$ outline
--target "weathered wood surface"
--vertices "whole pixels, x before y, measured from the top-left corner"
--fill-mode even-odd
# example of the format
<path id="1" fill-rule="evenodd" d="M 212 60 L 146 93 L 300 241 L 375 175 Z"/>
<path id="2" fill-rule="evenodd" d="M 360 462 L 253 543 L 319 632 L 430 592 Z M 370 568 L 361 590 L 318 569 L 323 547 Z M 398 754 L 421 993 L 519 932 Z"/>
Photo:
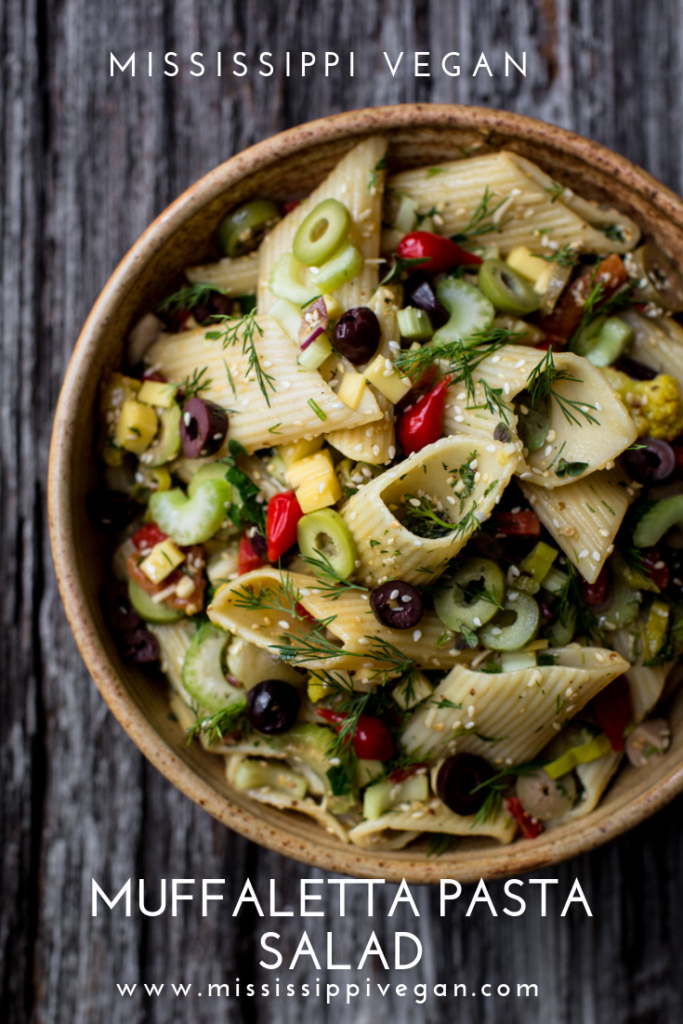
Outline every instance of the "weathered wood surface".
<path id="1" fill-rule="evenodd" d="M 118 1022 L 348 1020 L 440 1020 L 665 1024 L 683 1019 L 683 982 L 680 969 L 683 829 L 680 800 L 627 837 L 555 871 L 563 889 L 577 875 L 594 905 L 595 918 L 558 920 L 557 899 L 548 917 L 438 919 L 435 894 L 422 889 L 418 927 L 404 914 L 388 924 L 419 932 L 425 947 L 423 965 L 407 981 L 539 982 L 540 999 L 429 1000 L 424 1007 L 390 996 L 326 1011 L 315 1000 L 192 1000 L 117 996 L 115 982 L 209 983 L 257 974 L 259 921 L 218 912 L 203 921 L 194 910 L 175 919 L 90 918 L 89 878 L 111 887 L 130 877 L 228 878 L 227 894 L 238 890 L 247 873 L 292 893 L 300 878 L 320 874 L 251 846 L 193 806 L 150 768 L 110 715 L 88 677 L 65 622 L 54 580 L 45 530 L 45 474 L 52 408 L 79 328 L 110 271 L 152 218 L 186 186 L 239 149 L 292 124 L 343 109 L 398 101 L 461 101 L 508 108 L 571 127 L 627 154 L 675 189 L 682 190 L 681 89 L 683 3 L 678 0 L 326 0 L 305 4 L 299 0 L 153 0 L 138 2 L 5 0 L 0 6 L 0 141 L 2 272 L 2 489 L 1 772 L 0 1021 L 12 1023 L 114 1024 Z M 190 79 L 189 54 L 216 51 L 274 52 L 278 75 Z M 355 51 L 356 77 L 282 78 L 283 52 Z M 119 55 L 177 50 L 185 68 L 177 79 L 108 77 L 109 49 Z M 413 50 L 461 52 L 462 77 L 414 78 L 406 72 Z M 344 952 L 370 930 L 366 917 L 351 915 L 333 926 Z M 516 58 L 527 50 L 528 78 L 504 78 L 499 70 L 505 48 Z M 498 75 L 469 77 L 480 51 L 485 50 Z M 390 77 L 381 51 L 407 52 L 402 71 Z M 274 927 L 295 944 L 303 923 L 284 919 Z M 308 929 L 319 945 L 328 922 L 313 918 Z M 388 935 L 387 920 L 377 917 L 378 935 Z"/>

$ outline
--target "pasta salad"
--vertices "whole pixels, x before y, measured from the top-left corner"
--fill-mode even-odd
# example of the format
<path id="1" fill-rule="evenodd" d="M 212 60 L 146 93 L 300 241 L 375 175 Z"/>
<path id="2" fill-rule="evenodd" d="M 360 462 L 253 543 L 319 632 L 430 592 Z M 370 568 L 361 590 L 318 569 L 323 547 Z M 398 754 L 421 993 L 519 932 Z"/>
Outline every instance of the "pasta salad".
<path id="1" fill-rule="evenodd" d="M 104 593 L 105 612 L 126 660 L 159 665 L 171 687 L 170 709 L 187 739 L 224 758 L 228 783 L 256 801 L 310 816 L 342 841 L 380 850 L 399 849 L 428 833 L 431 853 L 448 849 L 456 837 L 485 836 L 506 844 L 562 825 L 594 809 L 623 760 L 638 768 L 666 752 L 671 737 L 662 704 L 677 684 L 683 643 L 683 338 L 683 278 L 671 259 L 625 215 L 582 198 L 512 151 L 486 152 L 439 165 L 392 172 L 386 139 L 372 136 L 354 147 L 305 200 L 282 203 L 258 198 L 229 211 L 217 229 L 218 261 L 185 269 L 185 281 L 136 324 L 128 339 L 125 367 L 102 380 L 98 445 L 104 481 L 91 500 L 91 515 L 115 540 L 111 584 Z"/>

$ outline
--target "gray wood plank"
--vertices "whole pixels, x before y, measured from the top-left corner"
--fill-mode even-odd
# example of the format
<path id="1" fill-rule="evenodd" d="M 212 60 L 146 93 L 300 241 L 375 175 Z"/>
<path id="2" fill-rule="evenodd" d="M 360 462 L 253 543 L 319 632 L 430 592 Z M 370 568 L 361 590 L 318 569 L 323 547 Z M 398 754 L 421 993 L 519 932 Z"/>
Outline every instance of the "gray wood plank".
<path id="1" fill-rule="evenodd" d="M 419 922 L 404 912 L 386 920 L 394 886 L 380 896 L 376 920 L 368 922 L 359 896 L 346 919 L 336 920 L 334 894 L 325 893 L 326 919 L 261 921 L 252 914 L 232 921 L 227 910 L 246 877 L 277 880 L 278 890 L 293 899 L 301 878 L 323 875 L 246 843 L 193 806 L 151 768 L 113 721 L 83 668 L 58 600 L 45 533 L 44 486 L 51 415 L 70 351 L 86 314 L 112 268 L 153 217 L 177 194 L 221 160 L 284 127 L 331 112 L 372 104 L 416 101 L 479 103 L 524 112 L 578 130 L 629 155 L 681 191 L 681 3 L 677 0 L 518 0 L 374 0 L 305 4 L 299 0 L 257 0 L 219 5 L 193 0 L 105 3 L 8 1 L 0 7 L 0 153 L 3 316 L 0 412 L 2 427 L 2 558 L 0 851 L 3 885 L 0 907 L 0 1020 L 113 1024 L 122 1021 L 274 1022 L 323 1019 L 371 1021 L 446 1020 L 523 1022 L 658 1024 L 683 1018 L 683 985 L 673 957 L 681 942 L 679 870 L 683 845 L 679 802 L 607 848 L 539 876 L 560 877 L 562 892 L 578 876 L 596 913 L 594 919 L 527 916 L 517 919 L 464 916 L 464 897 L 454 915 L 441 922 L 434 892 L 418 889 Z M 405 982 L 539 982 L 539 1001 L 485 999 L 429 1000 L 423 1008 L 395 995 L 324 1009 L 314 1000 L 225 1000 L 118 997 L 115 983 L 179 981 L 207 994 L 209 983 L 270 976 L 259 968 L 258 936 L 266 929 L 279 931 L 290 957 L 304 927 L 321 951 L 332 920 L 339 956 L 355 956 L 372 927 L 389 948 L 395 929 L 418 932 L 426 950 L 421 966 L 406 973 Z M 226 905 L 202 920 L 194 906 L 175 919 L 90 915 L 90 876 L 113 888 L 128 877 L 226 877 Z M 294 78 L 188 76 L 191 51 L 257 54 L 267 48 L 280 68 L 286 51 L 355 53 L 356 76 Z M 121 54 L 177 50 L 185 59 L 179 78 L 109 78 L 108 50 Z M 461 77 L 413 78 L 410 66 L 414 50 L 461 53 Z M 527 50 L 527 79 L 470 74 L 482 49 L 498 68 L 507 49 L 516 60 Z M 356 981 L 354 973 L 317 971 L 304 963 L 280 981 Z M 387 71 L 381 51 L 406 55 L 394 79 Z M 490 887 L 501 906 L 502 883 Z"/>

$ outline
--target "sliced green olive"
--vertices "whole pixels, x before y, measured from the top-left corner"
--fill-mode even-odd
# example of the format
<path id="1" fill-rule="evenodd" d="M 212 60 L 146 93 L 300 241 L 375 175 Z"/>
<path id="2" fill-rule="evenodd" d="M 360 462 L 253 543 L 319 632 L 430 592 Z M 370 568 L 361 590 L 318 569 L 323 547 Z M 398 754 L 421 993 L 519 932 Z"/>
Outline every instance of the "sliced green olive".
<path id="1" fill-rule="evenodd" d="M 128 584 L 128 593 L 130 602 L 135 611 L 147 622 L 166 624 L 181 620 L 184 616 L 184 612 L 173 608 L 163 602 L 155 602 L 152 597 L 135 582 L 130 580 Z"/>
<path id="2" fill-rule="evenodd" d="M 351 242 L 347 242 L 332 258 L 325 262 L 318 268 L 311 268 L 309 281 L 317 288 L 319 293 L 330 294 L 357 276 L 363 268 L 364 262 L 362 254 Z"/>
<path id="3" fill-rule="evenodd" d="M 516 410 L 518 414 L 518 434 L 524 445 L 530 453 L 539 450 L 546 442 L 550 427 L 549 410 L 548 403 L 540 400 L 535 406 L 531 406 L 528 394 L 524 391 L 518 398 L 516 404 Z"/>
<path id="4" fill-rule="evenodd" d="M 436 284 L 436 299 L 449 312 L 449 319 L 433 336 L 433 342 L 465 341 L 477 332 L 486 330 L 492 325 L 495 314 L 493 306 L 477 287 L 457 278 L 445 276 Z"/>
<path id="5" fill-rule="evenodd" d="M 304 558 L 322 562 L 324 567 L 326 560 L 336 575 L 343 579 L 348 578 L 354 570 L 357 557 L 357 549 L 354 539 L 342 517 L 333 509 L 323 509 L 304 515 L 299 521 L 297 529 L 297 538 L 300 550 Z"/>
<path id="6" fill-rule="evenodd" d="M 497 564 L 488 559 L 477 557 L 467 559 L 434 597 L 435 610 L 441 621 L 450 629 L 458 631 L 463 627 L 470 629 L 478 628 L 492 619 L 503 602 L 505 595 L 505 579 L 502 571 Z"/>
<path id="7" fill-rule="evenodd" d="M 243 205 L 231 212 L 220 224 L 218 228 L 219 243 L 225 255 L 232 258 L 240 256 L 257 248 L 265 233 L 279 221 L 280 215 L 278 208 L 273 202 L 266 200 L 256 200 Z"/>
<path id="8" fill-rule="evenodd" d="M 478 276 L 478 285 L 482 292 L 499 311 L 517 316 L 524 316 L 538 309 L 540 304 L 540 297 L 535 291 L 532 284 L 505 262 L 495 259 L 487 259 L 480 265 Z"/>
<path id="9" fill-rule="evenodd" d="M 318 203 L 300 225 L 294 237 L 292 248 L 295 256 L 302 263 L 309 266 L 319 266 L 331 258 L 338 250 L 348 235 L 351 225 L 351 216 L 346 206 L 337 200 L 331 198 Z"/>
<path id="10" fill-rule="evenodd" d="M 481 643 L 492 650 L 505 651 L 520 649 L 533 640 L 538 629 L 540 616 L 539 607 L 533 597 L 521 591 L 514 591 L 508 593 L 503 609 L 478 633 Z"/>
<path id="11" fill-rule="evenodd" d="M 683 276 L 677 267 L 665 252 L 654 243 L 647 242 L 630 254 L 629 259 L 637 269 L 636 288 L 633 293 L 633 298 L 638 301 L 651 302 L 671 312 L 683 312 Z"/>

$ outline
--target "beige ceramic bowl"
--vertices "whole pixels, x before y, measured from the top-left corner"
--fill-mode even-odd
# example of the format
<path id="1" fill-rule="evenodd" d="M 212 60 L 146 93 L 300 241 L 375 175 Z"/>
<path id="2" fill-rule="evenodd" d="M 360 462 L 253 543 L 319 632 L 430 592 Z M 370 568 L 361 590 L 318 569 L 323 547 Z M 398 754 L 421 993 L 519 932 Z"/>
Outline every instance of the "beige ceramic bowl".
<path id="1" fill-rule="evenodd" d="M 196 743 L 188 748 L 169 712 L 165 685 L 122 663 L 101 614 L 97 593 L 109 575 L 108 552 L 87 520 L 85 498 L 97 475 L 92 443 L 98 384 L 104 370 L 120 366 L 123 342 L 133 322 L 160 298 L 186 265 L 200 262 L 209 255 L 211 237 L 218 222 L 234 205 L 257 195 L 283 199 L 310 192 L 348 149 L 369 134 L 381 133 L 390 139 L 390 168 L 402 168 L 458 158 L 461 148 L 483 140 L 492 148 L 509 147 L 541 165 L 550 175 L 589 198 L 616 204 L 683 264 L 683 201 L 623 157 L 567 131 L 509 113 L 457 106 L 407 105 L 357 111 L 313 122 L 272 137 L 227 161 L 195 184 L 158 217 L 122 261 L 102 291 L 82 331 L 68 369 L 56 412 L 49 467 L 49 519 L 55 566 L 68 618 L 87 667 L 116 718 L 145 755 L 171 782 L 220 821 L 258 843 L 303 862 L 351 875 L 431 883 L 442 877 L 458 877 L 462 882 L 528 872 L 590 849 L 632 827 L 666 803 L 683 787 L 683 697 L 673 709 L 673 745 L 665 758 L 642 770 L 623 769 L 594 813 L 530 842 L 521 840 L 508 847 L 475 838 L 461 842 L 452 854 L 427 858 L 427 841 L 393 853 L 369 852 L 341 843 L 304 817 L 258 805 L 226 785 L 223 758 L 208 754 Z"/>

